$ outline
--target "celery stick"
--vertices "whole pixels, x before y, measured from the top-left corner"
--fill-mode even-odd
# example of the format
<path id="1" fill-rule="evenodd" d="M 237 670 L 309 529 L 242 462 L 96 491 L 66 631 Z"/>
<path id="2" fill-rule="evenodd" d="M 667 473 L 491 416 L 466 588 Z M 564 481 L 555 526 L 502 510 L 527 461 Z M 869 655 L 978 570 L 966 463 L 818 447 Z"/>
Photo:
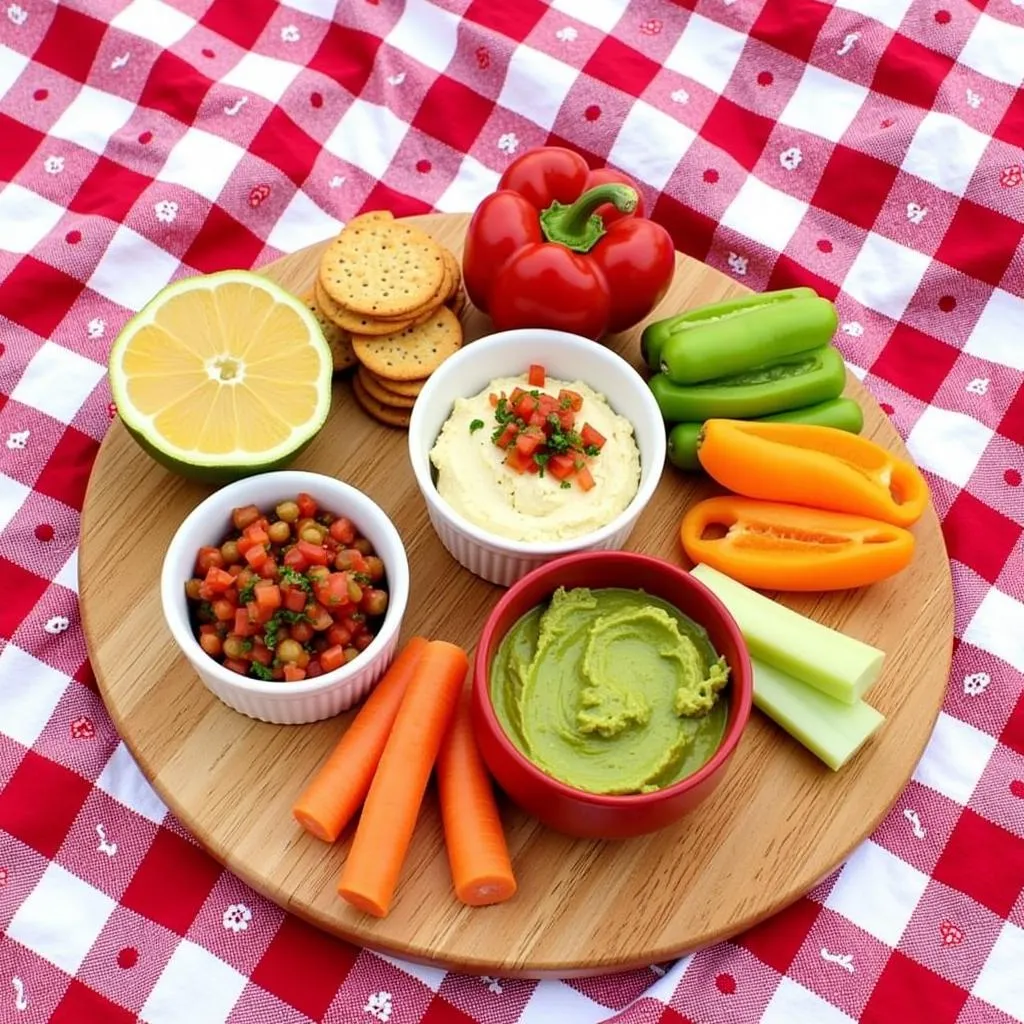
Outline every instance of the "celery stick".
<path id="1" fill-rule="evenodd" d="M 833 770 L 837 771 L 851 758 L 884 721 L 884 715 L 861 700 L 851 705 L 841 703 L 757 658 L 753 658 L 754 691 L 753 699 L 756 706 Z"/>
<path id="2" fill-rule="evenodd" d="M 880 674 L 884 658 L 882 651 L 814 621 L 737 582 L 707 565 L 700 564 L 690 574 L 714 592 L 734 617 L 746 641 L 751 655 L 791 675 L 837 700 L 851 706 L 861 699 Z"/>

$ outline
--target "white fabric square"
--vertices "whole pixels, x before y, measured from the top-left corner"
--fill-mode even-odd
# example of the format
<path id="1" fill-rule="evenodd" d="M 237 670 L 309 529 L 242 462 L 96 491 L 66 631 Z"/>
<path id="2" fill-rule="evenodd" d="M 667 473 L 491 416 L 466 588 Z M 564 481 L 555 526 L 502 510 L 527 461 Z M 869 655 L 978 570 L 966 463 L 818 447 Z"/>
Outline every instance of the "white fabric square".
<path id="1" fill-rule="evenodd" d="M 925 410 L 912 429 L 907 441 L 907 447 L 917 465 L 962 487 L 967 484 L 993 434 L 992 430 L 971 417 L 964 414 L 930 406 Z"/>
<path id="2" fill-rule="evenodd" d="M 1024 372 L 1024 300 L 996 287 L 987 302 L 964 347 L 964 351 L 974 356 Z"/>
<path id="3" fill-rule="evenodd" d="M 796 232 L 808 209 L 807 203 L 774 188 L 749 174 L 721 219 L 722 224 L 770 248 L 781 252 Z"/>
<path id="4" fill-rule="evenodd" d="M 305 13 L 331 21 L 338 7 L 337 0 L 278 0 L 281 5 Z"/>
<path id="5" fill-rule="evenodd" d="M 27 748 L 34 744 L 45 727 L 69 683 L 69 677 L 39 661 L 12 643 L 7 643 L 0 655 L 0 731 Z"/>
<path id="6" fill-rule="evenodd" d="M 690 128 L 645 101 L 637 99 L 633 103 L 620 129 L 609 155 L 609 163 L 622 169 L 636 178 L 660 190 L 664 188 L 681 160 L 696 138 L 696 133 Z"/>
<path id="7" fill-rule="evenodd" d="M 839 142 L 854 120 L 869 92 L 864 86 L 837 76 L 808 64 L 796 88 L 779 118 L 780 123 L 822 137 L 834 142 Z"/>
<path id="8" fill-rule="evenodd" d="M 919 286 L 931 262 L 928 256 L 875 233 L 869 232 L 843 283 L 844 291 L 864 306 L 899 321 Z"/>
<path id="9" fill-rule="evenodd" d="M 111 22 L 112 26 L 152 41 L 163 47 L 169 47 L 184 37 L 196 24 L 193 18 L 159 0 L 133 0 Z"/>
<path id="10" fill-rule="evenodd" d="M 325 143 L 325 148 L 334 155 L 363 170 L 376 179 L 381 179 L 392 162 L 410 127 L 390 110 L 385 107 L 356 98 L 352 103 Z"/>
<path id="11" fill-rule="evenodd" d="M 1024 1009 L 1024 929 L 1010 922 L 1005 922 L 973 987 L 972 994 L 977 998 L 985 1001 L 1003 1011 L 1012 1019 L 1017 1019 Z"/>
<path id="12" fill-rule="evenodd" d="M 7 935 L 71 975 L 75 974 L 104 927 L 116 904 L 109 896 L 80 879 L 55 862 L 51 862 L 35 887 L 18 909 L 7 930 Z"/>
<path id="13" fill-rule="evenodd" d="M 0 472 L 0 533 L 4 530 L 17 513 L 31 492 L 31 488 Z"/>
<path id="14" fill-rule="evenodd" d="M 342 223 L 325 212 L 310 198 L 299 189 L 293 196 L 283 214 L 277 221 L 267 239 L 268 244 L 285 252 L 290 253 L 338 234 L 342 228 Z"/>
<path id="15" fill-rule="evenodd" d="M 161 824 L 167 812 L 167 808 L 142 774 L 124 743 L 119 742 L 96 782 L 96 786 L 113 798 L 156 824 Z"/>
<path id="16" fill-rule="evenodd" d="M 570 1024 L 597 1024 L 607 1018 L 608 1010 L 570 986 L 560 981 L 537 984 L 518 1020 L 518 1024 Z"/>
<path id="17" fill-rule="evenodd" d="M 85 84 L 80 90 L 49 131 L 49 135 L 73 142 L 97 154 L 104 152 L 112 136 L 126 124 L 135 110 L 134 103 L 109 93 L 105 93 Z"/>
<path id="18" fill-rule="evenodd" d="M 443 212 L 471 212 L 485 196 L 496 190 L 500 177 L 499 173 L 487 167 L 470 155 L 463 157 L 456 175 L 436 202 L 437 209 Z"/>
<path id="19" fill-rule="evenodd" d="M 897 29 L 901 24 L 914 0 L 835 0 L 835 6 L 867 16 L 893 29 Z"/>
<path id="20" fill-rule="evenodd" d="M 455 54 L 457 46 L 457 31 L 460 19 L 457 15 L 423 0 L 406 0 L 401 17 L 384 40 L 390 45 L 436 71 L 443 72 L 448 66 Z"/>
<path id="21" fill-rule="evenodd" d="M 71 422 L 106 371 L 105 366 L 50 341 L 46 341 L 31 359 L 11 395 L 13 399 L 65 423 Z"/>
<path id="22" fill-rule="evenodd" d="M 4 45 L 0 45 L 0 99 L 6 94 L 15 83 L 30 61 L 28 57 Z"/>
<path id="23" fill-rule="evenodd" d="M 446 975 L 445 970 L 425 965 L 405 961 L 377 952 L 375 956 L 382 960 L 387 962 L 404 973 L 416 978 L 433 992 L 437 993 Z"/>
<path id="24" fill-rule="evenodd" d="M 826 906 L 841 914 L 876 938 L 892 947 L 896 947 L 927 885 L 928 876 L 868 839 L 856 849 L 843 868 L 826 901 Z"/>
<path id="25" fill-rule="evenodd" d="M 549 130 L 553 127 L 564 100 L 578 75 L 576 69 L 546 54 L 526 45 L 519 45 L 513 50 L 498 104 Z"/>
<path id="26" fill-rule="evenodd" d="M 1024 605 L 993 586 L 986 594 L 971 620 L 963 636 L 964 641 L 989 652 L 1024 673 Z"/>
<path id="27" fill-rule="evenodd" d="M 184 939 L 177 946 L 142 1009 L 141 1018 L 148 1024 L 197 1024 L 197 1010 L 201 1009 L 202 1024 L 219 1024 L 227 1019 L 245 986 L 246 978 L 227 963 L 193 942 Z"/>
<path id="28" fill-rule="evenodd" d="M 53 582 L 57 585 L 61 586 L 78 594 L 78 549 L 76 547 L 62 568 L 54 578 Z"/>
<path id="29" fill-rule="evenodd" d="M 243 149 L 221 137 L 197 128 L 189 128 L 184 135 L 173 147 L 162 169 L 157 176 L 158 180 L 187 187 L 213 202 L 219 197 L 245 153 Z"/>
<path id="30" fill-rule="evenodd" d="M 664 66 L 699 83 L 716 94 L 724 92 L 738 62 L 747 39 L 746 35 L 696 13 L 691 13 L 682 33 L 666 60 Z"/>
<path id="31" fill-rule="evenodd" d="M 944 712 L 940 712 L 932 735 L 922 757 L 913 774 L 915 780 L 962 805 L 967 805 L 997 743 L 995 739 L 978 729 Z"/>
<path id="32" fill-rule="evenodd" d="M 987 136 L 954 116 L 930 110 L 921 121 L 902 162 L 902 169 L 933 184 L 939 188 L 959 196 L 963 196 L 990 140 Z"/>
<path id="33" fill-rule="evenodd" d="M 62 207 L 17 184 L 11 183 L 0 190 L 0 250 L 18 254 L 25 254 L 31 251 L 55 228 L 65 212 Z"/>
<path id="34" fill-rule="evenodd" d="M 987 77 L 1019 88 L 1024 81 L 1024 26 L 989 16 L 983 12 L 979 17 L 965 45 L 961 50 L 957 59 L 960 64 L 970 67 Z"/>
<path id="35" fill-rule="evenodd" d="M 122 225 L 118 228 L 88 283 L 88 287 L 126 308 L 137 311 L 154 297 L 171 279 L 180 264 L 176 258 L 144 237 Z"/>
<path id="36" fill-rule="evenodd" d="M 625 5 L 619 0 L 554 0 L 550 5 L 552 9 L 598 29 L 607 34 L 614 28 L 625 12 Z"/>
<path id="37" fill-rule="evenodd" d="M 276 103 L 289 87 L 300 70 L 298 65 L 249 51 L 245 53 L 236 65 L 220 80 L 223 85 L 233 87 L 243 92 L 254 93 Z"/>
<path id="38" fill-rule="evenodd" d="M 797 1024 L 802 1021 L 811 1024 L 855 1024 L 854 1019 L 825 1000 L 784 975 L 760 1018 L 760 1024 Z"/>

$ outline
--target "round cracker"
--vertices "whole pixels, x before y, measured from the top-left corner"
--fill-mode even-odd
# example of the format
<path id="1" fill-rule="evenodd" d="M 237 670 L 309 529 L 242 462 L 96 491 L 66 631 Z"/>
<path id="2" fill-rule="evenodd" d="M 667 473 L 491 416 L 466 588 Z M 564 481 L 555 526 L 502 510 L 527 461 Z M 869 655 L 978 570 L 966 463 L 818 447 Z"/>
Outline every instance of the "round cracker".
<path id="1" fill-rule="evenodd" d="M 457 317 L 445 306 L 441 306 L 427 322 L 417 327 L 411 327 L 397 334 L 382 338 L 353 336 L 353 344 L 358 360 L 377 376 L 386 380 L 406 381 L 425 378 L 440 366 L 442 362 L 461 348 L 463 339 L 461 325 Z"/>
<path id="2" fill-rule="evenodd" d="M 450 293 L 458 286 L 458 281 L 452 279 L 450 267 L 446 258 L 443 278 L 438 290 L 427 302 L 417 309 L 409 311 L 400 317 L 379 316 L 375 318 L 381 322 L 390 322 L 396 320 L 413 319 L 418 320 L 424 316 L 428 316 L 436 309 L 445 302 Z M 445 254 L 448 250 L 442 250 Z"/>
<path id="3" fill-rule="evenodd" d="M 351 335 L 327 318 L 319 307 L 313 292 L 309 291 L 301 299 L 314 314 L 331 351 L 334 372 L 341 372 L 359 364 L 352 345 Z"/>
<path id="4" fill-rule="evenodd" d="M 360 366 L 357 375 L 359 381 L 369 396 L 382 404 L 397 409 L 411 409 L 416 401 L 415 397 L 402 396 L 388 392 L 364 367 Z"/>
<path id="5" fill-rule="evenodd" d="M 387 426 L 398 428 L 407 428 L 410 422 L 411 415 L 408 410 L 392 408 L 377 401 L 365 390 L 357 374 L 352 380 L 352 388 L 354 396 L 357 402 L 368 415 Z"/>
<path id="6" fill-rule="evenodd" d="M 338 327 L 351 333 L 367 336 L 377 336 L 395 333 L 413 325 L 416 320 L 411 317 L 398 321 L 386 322 L 354 313 L 337 304 L 325 291 L 319 279 L 314 284 L 315 297 L 325 316 Z"/>
<path id="7" fill-rule="evenodd" d="M 451 280 L 449 287 L 444 299 L 446 304 L 452 300 L 459 292 L 461 281 L 461 269 L 458 260 L 450 250 L 444 249 L 443 254 L 448 272 L 450 276 Z"/>
<path id="8" fill-rule="evenodd" d="M 418 380 L 404 381 L 395 381 L 375 376 L 370 370 L 360 364 L 364 375 L 372 378 L 386 393 L 397 397 L 416 398 L 419 394 L 426 382 L 426 378 Z"/>
<path id="9" fill-rule="evenodd" d="M 467 298 L 465 290 L 459 286 L 454 296 L 447 304 L 457 317 L 461 317 L 467 305 Z"/>
<path id="10" fill-rule="evenodd" d="M 321 261 L 319 278 L 326 293 L 338 304 L 359 315 L 373 317 L 397 317 L 426 305 L 439 289 L 445 276 L 445 265 L 441 248 L 425 232 L 403 221 L 371 221 L 347 226 L 324 251 Z"/>

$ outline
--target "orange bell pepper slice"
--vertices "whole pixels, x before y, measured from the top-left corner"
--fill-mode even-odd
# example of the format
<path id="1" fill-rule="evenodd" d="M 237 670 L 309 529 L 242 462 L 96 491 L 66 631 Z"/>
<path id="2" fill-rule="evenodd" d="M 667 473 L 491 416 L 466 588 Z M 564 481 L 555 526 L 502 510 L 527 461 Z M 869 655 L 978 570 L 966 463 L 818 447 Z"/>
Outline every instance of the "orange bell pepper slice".
<path id="1" fill-rule="evenodd" d="M 754 589 L 785 591 L 829 591 L 863 587 L 894 575 L 909 565 L 914 553 L 914 535 L 902 528 L 864 517 L 794 505 L 760 501 L 732 495 L 703 500 L 690 508 L 681 520 L 680 535 L 684 551 L 695 564 L 703 563 Z"/>
<path id="2" fill-rule="evenodd" d="M 831 427 L 793 423 L 722 420 L 707 420 L 698 443 L 698 459 L 707 473 L 725 488 L 748 497 L 866 516 L 907 528 L 922 516 L 930 499 L 927 483 L 917 468 L 869 439 Z"/>

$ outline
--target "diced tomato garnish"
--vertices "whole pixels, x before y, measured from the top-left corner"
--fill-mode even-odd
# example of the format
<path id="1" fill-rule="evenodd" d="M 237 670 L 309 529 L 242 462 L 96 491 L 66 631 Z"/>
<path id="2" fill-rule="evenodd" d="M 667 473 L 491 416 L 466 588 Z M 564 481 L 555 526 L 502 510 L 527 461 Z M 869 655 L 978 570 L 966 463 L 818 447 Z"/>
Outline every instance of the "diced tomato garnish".
<path id="1" fill-rule="evenodd" d="M 284 682 L 294 682 L 302 680 L 306 678 L 306 670 L 289 663 L 284 665 Z"/>
<path id="2" fill-rule="evenodd" d="M 521 473 L 527 472 L 530 466 L 537 466 L 531 455 L 523 455 L 517 448 L 513 448 L 508 451 L 504 463 L 516 472 Z"/>
<path id="3" fill-rule="evenodd" d="M 308 493 L 300 493 L 296 500 L 298 506 L 300 518 L 314 518 L 317 512 L 318 507 L 316 502 Z"/>
<path id="4" fill-rule="evenodd" d="M 575 413 L 570 409 L 560 409 L 556 415 L 558 416 L 560 427 L 563 432 L 568 432 L 574 430 L 575 426 Z"/>
<path id="5" fill-rule="evenodd" d="M 261 625 L 266 623 L 273 615 L 273 610 L 261 608 L 254 599 L 247 603 L 246 607 L 250 619 L 257 624 Z"/>
<path id="6" fill-rule="evenodd" d="M 212 565 L 208 570 L 204 580 L 204 584 L 209 592 L 215 594 L 222 594 L 235 583 L 235 578 L 232 574 L 221 568 Z"/>
<path id="7" fill-rule="evenodd" d="M 305 670 L 306 674 L 306 678 L 314 678 L 323 674 L 323 670 L 320 665 L 319 661 L 316 659 L 312 659 L 307 666 Z"/>
<path id="8" fill-rule="evenodd" d="M 582 396 L 577 392 L 567 389 L 560 389 L 558 397 L 560 405 L 563 405 L 570 409 L 574 412 L 578 412 L 582 408 L 583 400 Z"/>
<path id="9" fill-rule="evenodd" d="M 333 521 L 329 529 L 330 535 L 337 543 L 347 546 L 352 544 L 356 536 L 356 531 L 352 522 L 345 517 L 339 517 Z"/>
<path id="10" fill-rule="evenodd" d="M 498 406 L 499 396 L 495 393 L 489 393 L 489 402 L 493 409 Z"/>
<path id="11" fill-rule="evenodd" d="M 584 491 L 588 491 L 594 487 L 595 482 L 589 468 L 585 465 L 577 470 L 576 479 L 579 485 Z"/>
<path id="12" fill-rule="evenodd" d="M 537 399 L 537 410 L 546 417 L 551 414 L 559 411 L 560 407 L 557 399 L 545 393 L 540 395 Z"/>
<path id="13" fill-rule="evenodd" d="M 540 445 L 545 442 L 545 436 L 542 430 L 533 427 L 532 426 L 518 435 L 515 442 L 517 451 L 521 456 L 532 457 Z"/>
<path id="14" fill-rule="evenodd" d="M 308 603 L 305 609 L 305 615 L 313 629 L 317 631 L 328 630 L 334 621 L 327 609 L 322 605 L 314 601 Z"/>
<path id="15" fill-rule="evenodd" d="M 263 609 L 269 609 L 274 612 L 282 605 L 282 597 L 280 589 L 276 584 L 266 582 L 255 585 L 254 594 L 257 604 Z"/>
<path id="16" fill-rule="evenodd" d="M 319 603 L 330 611 L 340 605 L 350 601 L 349 586 L 349 575 L 344 572 L 334 572 L 318 579 L 314 585 L 314 593 Z"/>
<path id="17" fill-rule="evenodd" d="M 515 386 L 508 397 L 507 403 L 513 410 L 525 393 L 523 389 Z"/>
<path id="18" fill-rule="evenodd" d="M 336 623 L 327 630 L 326 639 L 330 645 L 338 645 L 342 647 L 346 646 L 352 641 L 352 634 L 340 623 Z"/>
<path id="19" fill-rule="evenodd" d="M 505 427 L 495 443 L 500 449 L 507 449 L 518 434 L 519 428 L 513 423 L 507 423 Z"/>
<path id="20" fill-rule="evenodd" d="M 265 545 L 269 543 L 269 536 L 259 523 L 255 523 L 247 527 L 243 535 L 251 545 Z"/>
<path id="21" fill-rule="evenodd" d="M 606 438 L 588 423 L 585 423 L 581 431 L 581 440 L 585 448 L 593 446 L 600 450 L 606 442 Z"/>
<path id="22" fill-rule="evenodd" d="M 291 547 L 285 554 L 283 560 L 285 566 L 294 570 L 300 573 L 304 573 L 309 567 L 309 562 L 300 550 L 296 547 Z"/>
<path id="23" fill-rule="evenodd" d="M 250 655 L 251 660 L 259 663 L 268 666 L 273 662 L 274 656 L 273 652 L 263 644 L 254 642 Z"/>
<path id="24" fill-rule="evenodd" d="M 281 588 L 284 608 L 288 610 L 296 613 L 304 611 L 307 601 L 307 597 L 305 591 L 300 587 L 289 587 L 283 584 Z"/>
<path id="25" fill-rule="evenodd" d="M 320 656 L 320 663 L 324 671 L 328 672 L 338 668 L 344 663 L 344 654 L 341 645 L 334 645 L 324 650 Z"/>
<path id="26" fill-rule="evenodd" d="M 547 464 L 547 471 L 556 479 L 563 480 L 571 476 L 575 469 L 574 460 L 573 456 L 566 454 L 555 454 L 550 457 Z"/>
<path id="27" fill-rule="evenodd" d="M 244 534 L 238 538 L 236 545 L 240 554 L 244 556 L 249 549 L 254 546 L 254 542 Z"/>
<path id="28" fill-rule="evenodd" d="M 218 631 L 216 625 L 209 623 L 200 624 L 199 631 L 200 636 L 208 634 L 217 635 Z"/>
<path id="29" fill-rule="evenodd" d="M 248 637 L 255 634 L 256 628 L 255 624 L 251 622 L 247 608 L 237 608 L 234 614 L 233 632 L 238 635 L 244 637 Z"/>
<path id="30" fill-rule="evenodd" d="M 269 558 L 266 548 L 262 546 L 254 545 L 245 552 L 245 558 L 247 563 L 254 569 L 258 571 Z"/>
<path id="31" fill-rule="evenodd" d="M 276 561 L 273 557 L 268 556 L 266 560 L 259 566 L 259 576 L 264 579 L 273 581 L 276 580 L 279 574 L 279 568 Z"/>
<path id="32" fill-rule="evenodd" d="M 296 548 L 307 562 L 309 565 L 327 565 L 329 560 L 328 553 L 321 545 L 315 544 L 301 539 L 296 543 Z"/>
<path id="33" fill-rule="evenodd" d="M 201 577 L 205 575 L 211 567 L 223 568 L 224 564 L 224 559 L 219 547 L 206 546 L 199 549 L 196 562 L 196 575 Z"/>
<path id="34" fill-rule="evenodd" d="M 361 618 L 357 619 L 353 617 L 347 617 L 340 620 L 340 624 L 347 629 L 353 638 L 362 634 L 366 630 L 365 621 Z"/>
<path id="35" fill-rule="evenodd" d="M 248 674 L 248 664 L 246 661 L 228 658 L 223 662 L 223 666 L 230 671 L 243 675 Z"/>
<path id="36" fill-rule="evenodd" d="M 549 426 L 546 416 L 540 410 L 534 410 L 526 419 L 528 427 L 539 429 L 543 431 Z"/>
<path id="37" fill-rule="evenodd" d="M 229 621 L 234 617 L 236 605 L 224 598 L 220 598 L 212 602 L 211 608 L 214 616 L 218 621 L 225 622 Z"/>
<path id="38" fill-rule="evenodd" d="M 533 364 L 529 366 L 528 379 L 528 383 L 533 387 L 541 388 L 545 386 L 546 375 L 544 366 L 537 364 Z"/>
<path id="39" fill-rule="evenodd" d="M 537 399 L 532 395 L 528 393 L 524 393 L 515 404 L 513 410 L 518 417 L 528 421 L 532 414 L 538 409 L 539 403 Z"/>

